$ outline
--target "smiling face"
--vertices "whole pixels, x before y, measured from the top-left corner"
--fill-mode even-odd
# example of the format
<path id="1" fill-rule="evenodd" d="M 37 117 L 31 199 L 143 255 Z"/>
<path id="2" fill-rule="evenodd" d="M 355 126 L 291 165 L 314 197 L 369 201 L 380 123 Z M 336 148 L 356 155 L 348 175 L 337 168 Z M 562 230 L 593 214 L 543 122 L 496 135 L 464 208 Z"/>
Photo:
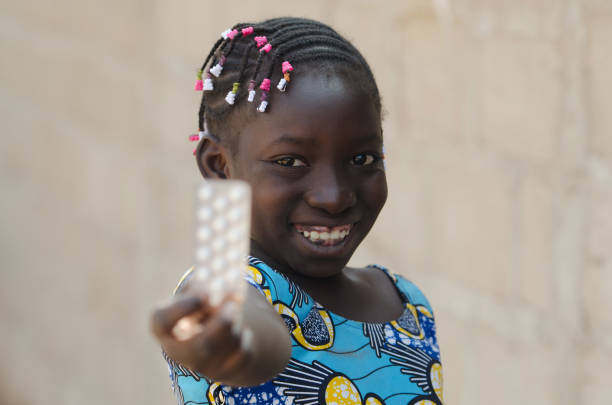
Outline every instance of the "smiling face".
<path id="1" fill-rule="evenodd" d="M 353 84 L 347 77 L 321 73 L 303 76 L 291 83 L 287 93 L 275 93 L 269 113 L 259 114 L 242 129 L 229 162 L 228 177 L 246 180 L 253 188 L 253 215 L 251 235 L 255 245 L 274 261 L 283 271 L 292 271 L 308 277 L 325 277 L 337 274 L 342 270 L 357 247 L 370 230 L 386 200 L 387 188 L 382 159 L 382 139 L 380 115 L 366 93 Z"/>

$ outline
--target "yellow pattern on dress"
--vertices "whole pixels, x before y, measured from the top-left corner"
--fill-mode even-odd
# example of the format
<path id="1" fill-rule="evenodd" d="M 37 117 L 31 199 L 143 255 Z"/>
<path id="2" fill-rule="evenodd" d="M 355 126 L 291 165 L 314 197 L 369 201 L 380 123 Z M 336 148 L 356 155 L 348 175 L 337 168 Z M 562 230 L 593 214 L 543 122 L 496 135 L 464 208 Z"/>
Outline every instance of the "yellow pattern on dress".
<path id="1" fill-rule="evenodd" d="M 414 334 L 408 331 L 399 325 L 397 321 L 392 321 L 391 324 L 395 329 L 404 334 L 410 337 L 417 339 L 423 339 L 424 335 L 424 332 L 420 325 L 416 311 L 416 307 L 409 303 L 406 303 L 406 307 L 411 313 L 417 325 L 420 334 Z"/>
<path id="2" fill-rule="evenodd" d="M 313 351 L 326 349 L 332 346 L 334 342 L 334 330 L 332 321 L 327 311 L 320 309 L 318 311 L 326 326 L 329 337 L 329 341 L 321 345 L 313 345 L 307 341 L 303 334 L 298 315 L 289 307 L 280 302 L 276 302 L 274 305 L 275 310 L 281 315 L 285 315 L 293 319 L 296 326 L 291 332 L 291 333 L 298 343 L 305 348 Z"/>
<path id="3" fill-rule="evenodd" d="M 325 389 L 325 405 L 363 405 L 359 392 L 353 383 L 346 377 L 341 375 L 332 378 L 327 385 Z"/>

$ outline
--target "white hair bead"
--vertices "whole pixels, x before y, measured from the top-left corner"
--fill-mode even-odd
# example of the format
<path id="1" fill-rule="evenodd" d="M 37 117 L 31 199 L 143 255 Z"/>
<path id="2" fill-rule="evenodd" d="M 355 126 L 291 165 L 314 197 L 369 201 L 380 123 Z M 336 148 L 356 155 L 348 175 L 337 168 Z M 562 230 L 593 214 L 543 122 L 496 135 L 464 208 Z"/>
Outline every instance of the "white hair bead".
<path id="1" fill-rule="evenodd" d="M 203 90 L 206 91 L 212 91 L 214 88 L 212 80 L 213 79 L 207 78 L 204 81 L 203 86 Z"/>
<path id="2" fill-rule="evenodd" d="M 216 65 L 208 71 L 216 77 L 219 77 L 223 69 L 223 66 L 219 63 L 216 64 Z"/>
<path id="3" fill-rule="evenodd" d="M 235 103 L 235 99 L 236 95 L 233 91 L 229 91 L 226 96 L 225 99 L 225 100 L 228 104 L 232 105 Z"/>
<path id="4" fill-rule="evenodd" d="M 282 92 L 284 92 L 285 91 L 287 82 L 285 78 L 281 78 L 276 88 Z"/>
<path id="5" fill-rule="evenodd" d="M 253 102 L 256 94 L 256 91 L 255 90 L 251 90 L 250 92 L 249 90 L 248 101 L 249 102 Z"/>
<path id="6" fill-rule="evenodd" d="M 267 107 L 268 103 L 267 101 L 262 101 L 258 108 L 256 109 L 260 112 L 265 112 Z"/>
<path id="7" fill-rule="evenodd" d="M 221 35 L 223 38 L 224 39 L 228 39 L 228 35 L 231 31 L 231 29 L 228 29 L 224 31 L 221 34 Z"/>

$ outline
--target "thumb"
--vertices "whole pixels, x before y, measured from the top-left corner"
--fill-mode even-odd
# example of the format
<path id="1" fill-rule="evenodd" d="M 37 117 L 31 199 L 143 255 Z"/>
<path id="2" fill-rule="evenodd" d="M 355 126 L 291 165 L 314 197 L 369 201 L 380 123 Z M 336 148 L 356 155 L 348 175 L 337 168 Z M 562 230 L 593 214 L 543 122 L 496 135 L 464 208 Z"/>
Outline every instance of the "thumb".
<path id="1" fill-rule="evenodd" d="M 203 307 L 202 299 L 198 297 L 189 295 L 191 296 L 181 296 L 173 299 L 170 303 L 160 306 L 153 312 L 151 322 L 152 333 L 160 339 L 167 337 L 172 334 L 172 330 L 175 325 L 180 319 L 197 311 Z"/>

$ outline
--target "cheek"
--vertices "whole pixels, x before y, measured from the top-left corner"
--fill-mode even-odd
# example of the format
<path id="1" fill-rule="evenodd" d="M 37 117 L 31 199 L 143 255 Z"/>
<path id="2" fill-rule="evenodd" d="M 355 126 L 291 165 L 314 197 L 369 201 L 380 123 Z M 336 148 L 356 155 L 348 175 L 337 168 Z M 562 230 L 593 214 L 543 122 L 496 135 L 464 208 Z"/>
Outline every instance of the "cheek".
<path id="1" fill-rule="evenodd" d="M 369 181 L 365 182 L 361 188 L 362 197 L 374 215 L 377 216 L 380 211 L 383 207 L 386 201 L 388 193 L 385 172 L 380 172 L 370 178 Z"/>
<path id="2" fill-rule="evenodd" d="M 252 206 L 253 225 L 260 233 L 268 229 L 273 229 L 278 232 L 287 226 L 289 214 L 294 204 L 294 195 L 289 185 L 281 181 L 277 181 L 269 176 L 255 176 L 249 182 L 252 188 Z"/>
<path id="3" fill-rule="evenodd" d="M 286 217 L 287 207 L 287 203 L 283 196 L 272 191 L 269 193 L 262 192 L 260 188 L 257 192 L 255 188 L 253 190 L 253 216 L 257 218 L 260 222 L 274 222 L 274 220 Z"/>

